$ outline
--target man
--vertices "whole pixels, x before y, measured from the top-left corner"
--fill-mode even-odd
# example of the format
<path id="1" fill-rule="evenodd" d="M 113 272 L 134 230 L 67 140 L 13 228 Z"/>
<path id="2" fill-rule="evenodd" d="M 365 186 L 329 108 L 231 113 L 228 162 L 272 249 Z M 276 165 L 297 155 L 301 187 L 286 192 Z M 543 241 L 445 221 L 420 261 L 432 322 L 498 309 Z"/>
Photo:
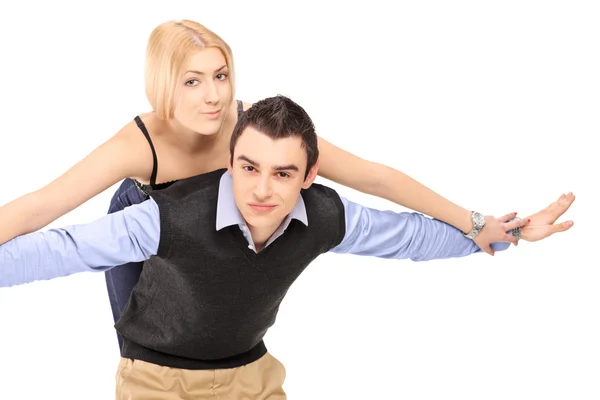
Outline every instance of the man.
<path id="1" fill-rule="evenodd" d="M 266 350 L 263 337 L 274 321 L 280 304 L 291 284 L 316 257 L 328 251 L 386 258 L 425 260 L 465 256 L 480 251 L 474 243 L 453 227 L 415 213 L 397 213 L 366 208 L 342 198 L 332 189 L 313 183 L 318 171 L 317 139 L 312 121 L 302 108 L 285 97 L 279 96 L 258 102 L 241 117 L 232 135 L 229 168 L 181 180 L 167 189 L 153 193 L 149 200 L 88 224 L 36 233 L 16 238 L 0 247 L 0 285 L 8 286 L 86 271 L 102 271 L 128 262 L 145 260 L 142 274 L 121 317 L 115 326 L 124 339 L 121 360 L 117 374 L 117 399 L 225 398 L 230 399 L 285 399 L 283 384 L 286 369 Z M 530 218 L 529 225 L 538 227 L 527 230 L 528 221 L 515 219 L 513 214 L 503 217 L 506 230 L 525 240 L 538 240 L 568 228 L 552 224 L 570 205 L 575 197 L 569 195 Z M 507 249 L 509 244 L 493 244 L 496 251 Z"/>

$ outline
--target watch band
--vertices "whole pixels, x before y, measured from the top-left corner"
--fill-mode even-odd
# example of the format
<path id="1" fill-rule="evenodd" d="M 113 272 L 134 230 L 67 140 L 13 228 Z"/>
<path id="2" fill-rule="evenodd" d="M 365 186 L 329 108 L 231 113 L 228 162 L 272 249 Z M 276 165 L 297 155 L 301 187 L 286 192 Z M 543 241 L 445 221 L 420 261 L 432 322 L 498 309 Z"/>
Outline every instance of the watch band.
<path id="1" fill-rule="evenodd" d="M 519 241 L 521 237 L 521 227 L 516 227 L 510 231 L 512 235 L 513 236 L 515 237 L 517 241 Z M 507 222 L 511 222 L 515 220 L 521 220 L 521 218 L 515 216 Z"/>
<path id="2" fill-rule="evenodd" d="M 464 235 L 466 237 L 470 239 L 473 239 L 478 235 L 485 225 L 486 221 L 485 220 L 485 215 L 484 217 L 481 213 L 474 211 L 471 212 L 471 217 L 473 225 L 473 226 L 472 230 L 468 233 Z"/>

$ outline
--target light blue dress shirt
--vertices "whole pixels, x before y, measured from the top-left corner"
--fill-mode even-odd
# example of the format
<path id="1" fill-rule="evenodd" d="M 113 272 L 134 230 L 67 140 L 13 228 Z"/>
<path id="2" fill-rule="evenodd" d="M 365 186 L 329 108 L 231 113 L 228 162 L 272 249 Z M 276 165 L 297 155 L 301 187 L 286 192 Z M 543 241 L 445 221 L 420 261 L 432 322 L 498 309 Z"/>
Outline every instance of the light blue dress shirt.
<path id="1" fill-rule="evenodd" d="M 88 271 L 104 271 L 127 263 L 144 261 L 157 253 L 160 237 L 160 224 L 159 209 L 155 201 L 151 198 L 141 203 L 130 206 L 121 211 L 104 216 L 92 222 L 23 235 L 13 239 L 0 246 L 0 287 L 7 287 L 39 280 L 46 280 Z M 393 259 L 408 259 L 419 261 L 467 256 L 481 251 L 477 245 L 452 226 L 417 213 L 384 211 L 368 208 L 341 197 L 345 213 L 346 232 L 342 241 L 332 252 Z M 250 232 L 234 201 L 231 176 L 227 171 L 220 180 L 215 228 L 219 230 L 237 224 L 247 238 L 250 249 L 254 247 Z M 300 194 L 294 208 L 266 243 L 265 247 L 282 235 L 292 219 L 297 219 L 305 225 L 309 223 L 304 202 Z M 510 243 L 493 243 L 492 247 L 496 252 L 509 248 Z"/>

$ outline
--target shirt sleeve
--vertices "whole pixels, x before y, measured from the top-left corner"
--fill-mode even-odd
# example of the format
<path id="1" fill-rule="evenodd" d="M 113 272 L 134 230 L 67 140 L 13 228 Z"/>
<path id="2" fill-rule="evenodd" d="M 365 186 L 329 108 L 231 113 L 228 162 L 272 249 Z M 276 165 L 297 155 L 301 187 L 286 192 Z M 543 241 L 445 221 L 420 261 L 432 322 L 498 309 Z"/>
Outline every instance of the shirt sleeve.
<path id="1" fill-rule="evenodd" d="M 441 221 L 427 217 L 419 213 L 383 211 L 362 206 L 341 197 L 345 211 L 346 231 L 342 242 L 330 251 L 337 253 L 343 253 L 392 259 L 410 259 L 414 261 L 425 261 L 439 259 L 461 257 L 480 252 L 481 250 L 474 241 L 465 237 L 461 231 Z M 506 250 L 511 244 L 500 242 L 493 243 L 491 247 L 496 251 Z"/>
<path id="2" fill-rule="evenodd" d="M 150 198 L 145 202 L 127 207 L 121 211 L 110 214 L 87 224 L 76 225 L 23 235 L 15 238 L 0 246 L 0 288 L 27 283 L 38 280 L 47 280 L 87 271 L 104 271 L 129 262 L 145 261 L 157 252 L 160 239 L 160 219 L 158 206 L 154 200 Z"/>

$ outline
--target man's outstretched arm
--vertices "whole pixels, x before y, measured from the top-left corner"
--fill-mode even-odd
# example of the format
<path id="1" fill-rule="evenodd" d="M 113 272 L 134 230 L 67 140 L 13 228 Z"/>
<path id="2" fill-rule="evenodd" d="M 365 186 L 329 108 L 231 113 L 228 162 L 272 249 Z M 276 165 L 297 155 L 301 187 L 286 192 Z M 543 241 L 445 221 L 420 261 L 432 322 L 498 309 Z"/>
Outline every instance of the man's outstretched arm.
<path id="1" fill-rule="evenodd" d="M 160 221 L 158 207 L 152 198 L 144 202 L 128 207 L 121 211 L 107 215 L 91 223 L 33 233 L 17 237 L 0 246 L 0 288 L 27 283 L 38 280 L 46 280 L 88 271 L 103 271 L 126 263 L 143 261 L 156 254 L 160 238 Z"/>
<path id="2" fill-rule="evenodd" d="M 481 251 L 474 241 L 465 237 L 459 230 L 443 222 L 412 212 L 404 212 L 400 213 L 373 209 L 359 205 L 341 197 L 345 209 L 346 229 L 345 237 L 340 244 L 330 251 L 337 253 L 345 253 L 393 259 L 410 259 L 414 261 L 423 261 L 467 256 Z M 494 251 L 503 251 L 509 247 L 510 243 L 500 242 L 491 244 Z M 520 221 L 516 221 L 511 225 L 520 224 Z"/>

